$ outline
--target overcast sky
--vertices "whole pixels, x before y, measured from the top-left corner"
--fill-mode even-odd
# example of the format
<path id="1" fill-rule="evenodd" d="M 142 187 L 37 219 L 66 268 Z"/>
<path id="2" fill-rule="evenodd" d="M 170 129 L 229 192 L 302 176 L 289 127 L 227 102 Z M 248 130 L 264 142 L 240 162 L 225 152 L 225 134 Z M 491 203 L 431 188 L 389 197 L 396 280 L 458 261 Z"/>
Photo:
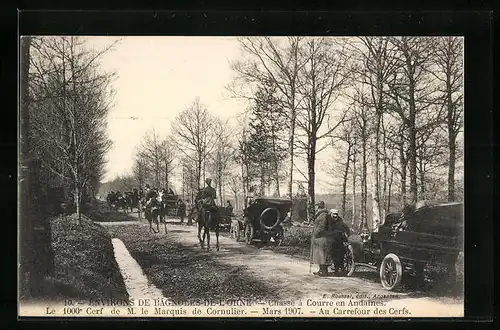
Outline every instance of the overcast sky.
<path id="1" fill-rule="evenodd" d="M 109 136 L 113 142 L 113 147 L 108 155 L 107 170 L 104 181 L 111 180 L 117 176 L 130 173 L 133 165 L 136 149 L 145 133 L 154 128 L 162 138 L 169 133 L 172 120 L 198 97 L 211 113 L 222 118 L 234 117 L 243 112 L 248 104 L 242 101 L 230 98 L 225 88 L 234 77 L 229 63 L 240 58 L 239 45 L 235 37 L 142 37 L 122 37 L 114 49 L 102 58 L 101 63 L 104 70 L 113 70 L 118 74 L 113 86 L 115 91 L 114 106 L 108 118 Z M 325 171 L 325 161 L 331 158 L 331 152 L 328 148 L 321 154 L 317 168 L 317 193 L 340 191 L 328 183 L 329 177 Z M 100 49 L 114 41 L 117 37 L 88 37 L 90 45 Z M 296 179 L 304 180 L 297 172 Z M 135 121 L 129 117 L 139 117 Z"/>

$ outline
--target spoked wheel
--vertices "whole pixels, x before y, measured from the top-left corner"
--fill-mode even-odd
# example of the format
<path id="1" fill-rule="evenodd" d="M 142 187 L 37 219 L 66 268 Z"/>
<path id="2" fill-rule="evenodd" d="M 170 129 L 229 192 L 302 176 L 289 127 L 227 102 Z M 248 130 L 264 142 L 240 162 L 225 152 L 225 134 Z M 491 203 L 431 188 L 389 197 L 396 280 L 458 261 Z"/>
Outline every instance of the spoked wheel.
<path id="1" fill-rule="evenodd" d="M 250 245 L 252 241 L 254 234 L 254 229 L 252 225 L 253 224 L 247 223 L 245 227 L 245 241 L 247 245 Z"/>
<path id="2" fill-rule="evenodd" d="M 386 255 L 381 264 L 380 269 L 380 277 L 382 286 L 386 289 L 391 291 L 396 289 L 400 286 L 402 279 L 402 267 L 401 262 L 398 256 L 392 253 Z"/>
<path id="3" fill-rule="evenodd" d="M 348 276 L 349 277 L 353 275 L 355 270 L 354 251 L 351 245 L 349 244 L 346 249 L 345 253 L 342 260 L 343 264 L 341 268 L 341 271 L 344 276 Z"/>

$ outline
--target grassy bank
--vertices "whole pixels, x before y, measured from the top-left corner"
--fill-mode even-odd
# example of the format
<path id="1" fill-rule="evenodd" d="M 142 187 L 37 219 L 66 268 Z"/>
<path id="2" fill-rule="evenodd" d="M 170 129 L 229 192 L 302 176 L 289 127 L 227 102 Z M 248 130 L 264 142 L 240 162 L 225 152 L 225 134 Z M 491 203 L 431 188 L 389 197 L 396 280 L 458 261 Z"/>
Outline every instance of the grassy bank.
<path id="1" fill-rule="evenodd" d="M 128 299 L 128 294 L 123 279 L 115 260 L 111 238 L 106 229 L 85 216 L 82 216 L 81 225 L 77 225 L 75 215 L 55 217 L 51 220 L 52 232 L 52 247 L 54 255 L 54 273 L 44 280 L 41 298 L 59 300 L 66 298 L 72 298 L 84 300 L 89 299 Z"/>

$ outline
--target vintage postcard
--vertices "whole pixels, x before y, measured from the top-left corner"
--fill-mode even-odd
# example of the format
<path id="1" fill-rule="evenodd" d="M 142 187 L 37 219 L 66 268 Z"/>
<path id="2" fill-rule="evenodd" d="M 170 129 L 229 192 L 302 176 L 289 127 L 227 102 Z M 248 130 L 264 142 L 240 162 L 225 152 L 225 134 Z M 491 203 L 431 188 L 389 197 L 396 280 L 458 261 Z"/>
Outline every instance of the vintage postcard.
<path id="1" fill-rule="evenodd" d="M 464 317 L 464 135 L 464 38 L 457 36 L 290 37 L 84 36 L 24 36 L 20 37 L 19 298 L 19 316 L 63 317 L 172 318 L 296 318 L 301 317 L 374 318 Z"/>

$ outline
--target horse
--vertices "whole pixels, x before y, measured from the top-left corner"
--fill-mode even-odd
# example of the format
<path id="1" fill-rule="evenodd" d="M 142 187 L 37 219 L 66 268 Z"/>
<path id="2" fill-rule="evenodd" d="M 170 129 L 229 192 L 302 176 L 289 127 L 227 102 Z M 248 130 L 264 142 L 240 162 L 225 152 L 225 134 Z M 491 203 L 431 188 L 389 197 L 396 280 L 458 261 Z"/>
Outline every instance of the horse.
<path id="1" fill-rule="evenodd" d="M 212 206 L 208 205 L 201 197 L 201 192 L 199 192 L 196 201 L 196 205 L 198 212 L 198 238 L 202 249 L 204 248 L 205 238 L 207 239 L 207 251 L 210 251 L 210 229 L 215 230 L 216 238 L 216 250 L 219 251 L 219 216 L 218 207 L 214 205 Z M 202 228 L 204 229 L 203 234 L 203 240 L 201 237 L 201 232 Z"/>
<path id="2" fill-rule="evenodd" d="M 126 195 L 125 196 L 120 194 L 120 195 L 117 196 L 115 202 L 115 207 L 117 211 L 120 207 L 124 212 L 128 213 L 128 203 Z"/>
<path id="3" fill-rule="evenodd" d="M 133 212 L 133 208 L 136 208 L 139 215 L 140 215 L 140 199 L 138 194 L 137 191 L 133 191 L 135 192 L 130 192 L 126 193 L 126 195 L 127 207 L 130 208 L 130 212 L 132 213 Z"/>
<path id="4" fill-rule="evenodd" d="M 149 223 L 149 228 L 150 232 L 157 233 L 161 232 L 160 231 L 159 227 L 161 211 L 161 203 L 156 200 L 157 199 L 152 199 L 150 204 L 146 207 L 145 216 Z M 167 229 L 166 222 L 164 222 L 165 234 L 167 234 Z M 153 221 L 156 225 L 157 229 L 155 230 L 153 227 Z"/>

